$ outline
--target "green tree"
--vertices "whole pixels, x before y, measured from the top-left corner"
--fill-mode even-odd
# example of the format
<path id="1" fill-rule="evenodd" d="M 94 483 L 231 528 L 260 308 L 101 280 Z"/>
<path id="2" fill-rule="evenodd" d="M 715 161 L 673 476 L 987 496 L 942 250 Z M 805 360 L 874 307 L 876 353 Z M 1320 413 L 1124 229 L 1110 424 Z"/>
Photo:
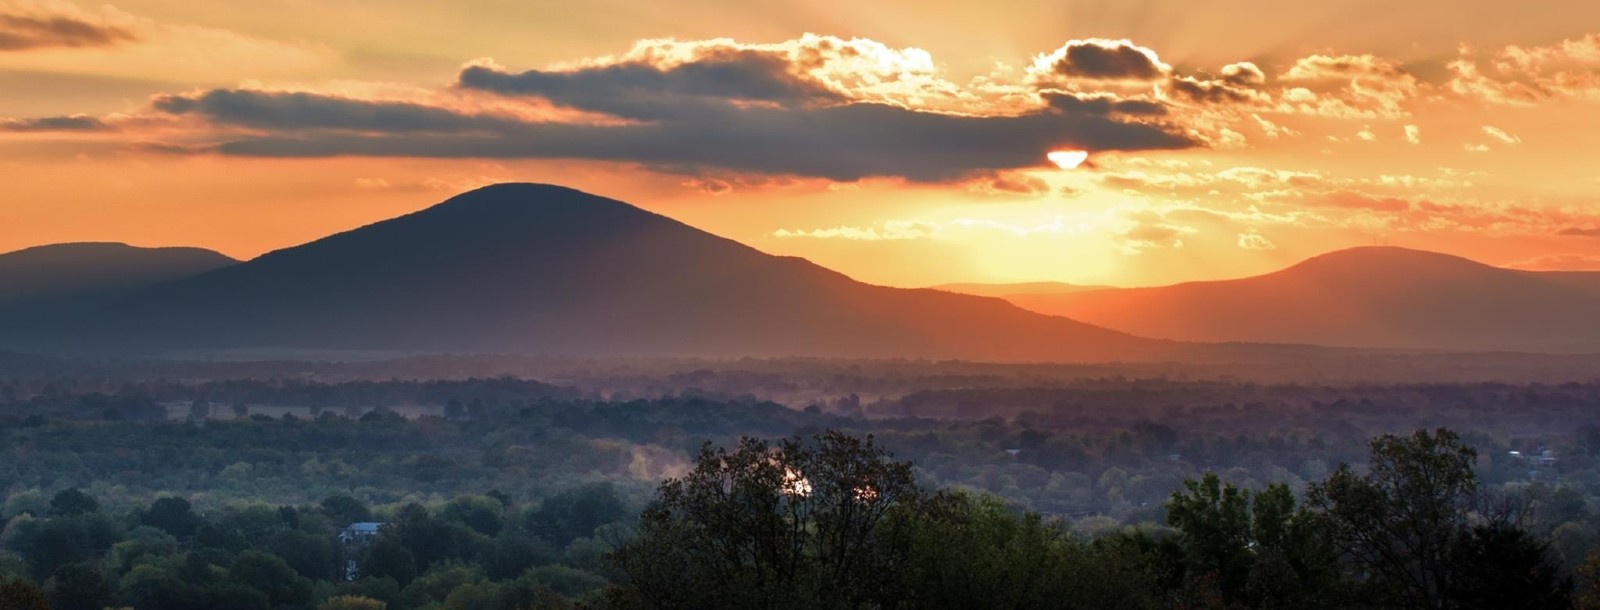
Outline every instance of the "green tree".
<path id="1" fill-rule="evenodd" d="M 1221 482 L 1216 474 L 1208 473 L 1198 480 L 1185 480 L 1183 490 L 1174 492 L 1167 506 L 1167 522 L 1179 532 L 1176 542 L 1181 550 L 1186 596 L 1212 596 L 1222 603 L 1259 608 L 1310 608 L 1334 605 L 1338 600 L 1339 573 L 1336 554 L 1321 517 L 1296 507 L 1293 493 L 1283 484 L 1273 484 L 1255 494 Z"/>
<path id="2" fill-rule="evenodd" d="M 198 516 L 193 513 L 191 505 L 186 499 L 168 496 L 157 499 L 141 517 L 141 522 L 145 525 L 158 528 L 180 539 L 186 538 L 194 534 L 201 522 Z"/>
<path id="3" fill-rule="evenodd" d="M 247 550 L 238 555 L 228 573 L 228 581 L 243 584 L 263 593 L 273 606 L 296 605 L 309 601 L 311 593 L 311 582 L 299 575 L 281 558 L 261 551 Z"/>
<path id="4" fill-rule="evenodd" d="M 324 499 L 319 506 L 323 512 L 333 519 L 336 524 L 342 527 L 351 523 L 371 521 L 372 517 L 369 508 L 356 498 L 346 495 L 335 495 Z"/>
<path id="5" fill-rule="evenodd" d="M 895 579 L 895 568 L 877 547 L 879 527 L 890 509 L 918 504 L 924 496 L 915 484 L 909 463 L 895 461 L 869 437 L 861 439 L 830 431 L 807 443 L 797 438 L 773 446 L 762 440 L 744 437 L 733 452 L 705 444 L 692 472 L 682 478 L 670 479 L 661 485 L 657 501 L 641 515 L 638 537 L 609 556 L 628 576 L 639 597 L 654 607 L 858 608 L 866 606 Z"/>
<path id="6" fill-rule="evenodd" d="M 99 511 L 99 503 L 91 496 L 75 488 L 61 491 L 55 494 L 51 500 L 49 512 L 51 516 L 74 516 Z"/>
<path id="7" fill-rule="evenodd" d="M 1519 607 L 1536 608 L 1565 607 L 1571 586 L 1557 578 L 1547 556 L 1547 544 L 1534 539 L 1505 513 L 1486 517 L 1476 512 L 1478 483 L 1473 467 L 1477 453 L 1449 429 L 1421 430 L 1408 437 L 1384 435 L 1370 441 L 1369 473 L 1359 476 L 1347 465 L 1341 465 L 1327 480 L 1312 487 L 1307 499 L 1326 519 L 1336 544 L 1352 564 L 1352 575 L 1359 579 L 1373 602 L 1413 608 L 1438 609 Z"/>
<path id="8" fill-rule="evenodd" d="M 1449 554 L 1460 532 L 1465 530 L 1477 483 L 1472 467 L 1478 454 L 1446 428 L 1431 432 L 1420 430 L 1409 437 L 1383 435 L 1370 441 L 1369 473 L 1358 476 L 1348 464 L 1342 464 L 1327 480 L 1311 487 L 1307 501 L 1327 516 L 1337 545 L 1367 575 L 1375 596 L 1412 608 L 1448 608 L 1448 593 L 1452 584 Z"/>

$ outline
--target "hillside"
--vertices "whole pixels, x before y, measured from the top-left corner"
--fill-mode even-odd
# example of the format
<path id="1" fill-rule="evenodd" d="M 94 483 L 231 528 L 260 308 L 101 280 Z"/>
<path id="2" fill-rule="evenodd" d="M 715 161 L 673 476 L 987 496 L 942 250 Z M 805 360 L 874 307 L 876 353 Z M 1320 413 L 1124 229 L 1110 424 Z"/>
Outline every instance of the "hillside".
<path id="1" fill-rule="evenodd" d="M 1188 341 L 1297 343 L 1347 347 L 1490 351 L 1505 350 L 1562 353 L 1600 351 L 1600 274 L 1527 272 L 1494 267 L 1450 255 L 1389 247 L 1363 247 L 1326 254 L 1274 273 L 1237 280 L 1195 282 L 1162 287 L 1102 290 L 1067 294 L 1014 294 L 1005 298 L 1029 310 L 1071 318 L 1144 336 Z"/>

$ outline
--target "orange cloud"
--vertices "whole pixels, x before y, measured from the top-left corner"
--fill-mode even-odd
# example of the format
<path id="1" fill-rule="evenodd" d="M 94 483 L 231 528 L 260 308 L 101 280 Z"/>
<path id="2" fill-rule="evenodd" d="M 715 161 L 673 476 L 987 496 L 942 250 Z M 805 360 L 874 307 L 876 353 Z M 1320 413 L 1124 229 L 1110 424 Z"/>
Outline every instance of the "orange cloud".
<path id="1" fill-rule="evenodd" d="M 18 9 L 0 7 L 0 51 L 15 51 L 54 47 L 105 47 L 138 40 L 139 36 L 124 27 L 91 18 L 86 15 L 42 12 L 23 12 Z"/>

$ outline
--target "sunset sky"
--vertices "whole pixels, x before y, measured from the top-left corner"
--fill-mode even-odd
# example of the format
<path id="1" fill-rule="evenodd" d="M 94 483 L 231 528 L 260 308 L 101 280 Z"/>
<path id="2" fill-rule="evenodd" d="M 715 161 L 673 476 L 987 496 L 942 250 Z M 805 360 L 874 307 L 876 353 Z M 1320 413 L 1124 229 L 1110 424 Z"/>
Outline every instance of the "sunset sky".
<path id="1" fill-rule="evenodd" d="M 1600 3 L 1589 0 L 1488 1 L 1070 0 L 994 3 L 939 1 L 572 1 L 258 0 L 252 2 L 0 0 L 0 252 L 65 240 L 201 246 L 242 259 L 431 205 L 465 189 L 502 181 L 554 182 L 617 198 L 772 253 L 802 256 L 865 281 L 899 286 L 1049 280 L 1091 284 L 1144 285 L 1254 275 L 1333 249 L 1379 243 L 1440 251 L 1522 269 L 1600 269 Z"/>

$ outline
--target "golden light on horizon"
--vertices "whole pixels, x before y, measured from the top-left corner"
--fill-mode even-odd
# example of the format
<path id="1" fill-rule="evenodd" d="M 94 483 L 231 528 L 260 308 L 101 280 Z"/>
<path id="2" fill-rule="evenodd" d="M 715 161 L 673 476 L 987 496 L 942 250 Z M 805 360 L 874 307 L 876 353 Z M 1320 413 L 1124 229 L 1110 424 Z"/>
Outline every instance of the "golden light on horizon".
<path id="1" fill-rule="evenodd" d="M 1076 169 L 1086 161 L 1088 157 L 1087 151 L 1069 150 L 1061 150 L 1047 153 L 1047 159 L 1062 169 Z"/>

